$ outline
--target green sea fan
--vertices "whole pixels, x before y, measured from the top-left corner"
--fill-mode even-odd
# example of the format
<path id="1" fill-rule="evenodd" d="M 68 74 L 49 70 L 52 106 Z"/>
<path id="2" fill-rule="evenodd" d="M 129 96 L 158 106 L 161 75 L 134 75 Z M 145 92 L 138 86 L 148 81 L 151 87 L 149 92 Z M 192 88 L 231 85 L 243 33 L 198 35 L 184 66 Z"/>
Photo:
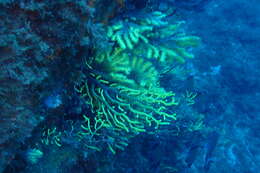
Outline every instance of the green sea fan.
<path id="1" fill-rule="evenodd" d="M 145 127 L 154 125 L 157 127 L 163 124 L 168 124 L 169 121 L 176 119 L 175 114 L 168 112 L 167 107 L 174 106 L 178 104 L 172 92 L 166 92 L 164 89 L 159 87 L 158 82 L 158 73 L 151 63 L 146 62 L 142 59 L 136 57 L 130 58 L 126 54 L 117 52 L 113 54 L 99 55 L 103 58 L 98 58 L 90 64 L 88 62 L 89 75 L 77 89 L 78 92 L 85 98 L 87 103 L 91 105 L 92 111 L 100 119 L 104 120 L 104 125 L 113 127 L 130 132 L 141 132 L 145 131 Z M 102 66 L 105 70 L 101 73 L 95 68 Z M 120 64 L 123 62 L 122 66 L 117 66 L 116 64 Z M 107 71 L 108 68 L 110 72 Z"/>
<path id="2" fill-rule="evenodd" d="M 117 140 L 117 135 L 125 137 L 127 139 L 134 135 L 155 129 L 163 125 L 168 125 L 176 120 L 175 107 L 180 104 L 173 91 L 167 91 L 160 86 L 161 66 L 171 67 L 174 62 L 182 63 L 188 58 L 192 58 L 193 56 L 189 49 L 198 45 L 200 41 L 199 37 L 187 35 L 183 31 L 181 26 L 184 22 L 177 21 L 171 25 L 166 19 L 167 15 L 159 11 L 143 16 L 130 17 L 119 21 L 112 24 L 107 27 L 107 36 L 114 45 L 112 51 L 98 51 L 93 57 L 86 60 L 84 74 L 81 80 L 75 87 L 76 90 L 87 105 L 90 105 L 91 113 L 83 116 L 85 121 L 82 123 L 80 135 L 82 139 L 87 139 L 89 148 L 99 151 L 101 150 L 94 141 L 101 136 L 111 139 L 106 141 L 108 147 L 113 154 L 115 152 L 114 147 L 123 149 L 127 140 Z"/>

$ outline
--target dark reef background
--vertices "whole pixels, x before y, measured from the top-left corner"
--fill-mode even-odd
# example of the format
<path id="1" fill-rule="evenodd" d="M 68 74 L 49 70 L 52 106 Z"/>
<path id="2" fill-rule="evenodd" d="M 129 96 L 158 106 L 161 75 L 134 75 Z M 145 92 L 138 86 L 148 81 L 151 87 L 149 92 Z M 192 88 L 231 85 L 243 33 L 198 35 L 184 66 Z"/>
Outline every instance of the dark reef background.
<path id="1" fill-rule="evenodd" d="M 147 0 L 55 0 L 0 0 L 0 173 L 43 173 L 97 173 L 101 172 L 130 173 L 201 173 L 205 172 L 214 173 L 256 173 L 260 168 L 260 38 L 260 0 L 254 0 Z M 181 82 L 170 76 L 161 82 L 165 88 L 181 92 L 190 89 L 197 93 L 196 102 L 192 107 L 181 111 L 186 116 L 179 123 L 184 123 L 180 126 L 184 129 L 186 119 L 195 114 L 203 115 L 203 131 L 182 132 L 179 136 L 173 135 L 171 129 L 162 129 L 157 135 L 141 134 L 130 139 L 125 149 L 114 154 L 106 150 L 99 152 L 92 150 L 83 150 L 81 145 L 73 139 L 68 127 L 72 121 L 77 122 L 82 120 L 76 117 L 89 109 L 78 97 L 74 90 L 75 82 L 80 80 L 83 61 L 93 55 L 93 49 L 102 50 L 109 49 L 111 43 L 107 40 L 104 28 L 110 21 L 126 14 L 130 15 L 145 8 L 166 11 L 173 7 L 173 14 L 186 21 L 185 29 L 190 33 L 200 37 L 202 41 L 201 46 L 194 51 L 195 58 L 186 62 L 185 67 L 189 72 Z M 56 127 L 63 130 L 65 134 L 70 132 L 71 138 L 62 139 L 68 143 L 61 147 L 49 145 L 44 147 L 39 144 L 43 137 L 42 129 Z M 35 148 L 40 149 L 35 152 Z"/>

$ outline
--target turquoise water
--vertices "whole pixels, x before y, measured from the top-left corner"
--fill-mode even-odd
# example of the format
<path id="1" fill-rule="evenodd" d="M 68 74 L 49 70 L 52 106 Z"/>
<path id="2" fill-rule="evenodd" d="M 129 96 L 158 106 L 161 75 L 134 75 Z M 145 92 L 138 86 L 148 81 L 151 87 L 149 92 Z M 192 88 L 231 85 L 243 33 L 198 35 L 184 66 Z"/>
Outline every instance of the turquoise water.
<path id="1" fill-rule="evenodd" d="M 87 173 L 111 172 L 122 173 L 255 173 L 260 169 L 260 109 L 259 105 L 260 101 L 260 41 L 260 2 L 256 0 L 217 0 L 94 0 L 26 1 L 1 0 L 0 5 L 0 151 L 0 173 Z"/>

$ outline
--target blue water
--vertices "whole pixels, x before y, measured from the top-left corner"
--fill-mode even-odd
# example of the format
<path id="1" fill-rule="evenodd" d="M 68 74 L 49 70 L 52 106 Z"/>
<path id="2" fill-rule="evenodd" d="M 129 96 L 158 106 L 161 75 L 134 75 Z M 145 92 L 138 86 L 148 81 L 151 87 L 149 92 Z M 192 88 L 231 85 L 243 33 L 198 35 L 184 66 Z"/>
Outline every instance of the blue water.
<path id="1" fill-rule="evenodd" d="M 137 0 L 63 0 L 57 1 L 19 0 L 0 0 L 0 7 L 0 173 L 108 173 L 255 173 L 260 171 L 260 18 L 260 0 L 254 0 Z M 157 59 L 154 52 L 153 57 L 147 57 L 147 41 L 157 48 L 161 57 L 163 50 L 159 46 L 170 45 L 172 50 L 181 47 L 195 58 L 186 58 L 183 63 L 169 61 L 165 64 Z M 149 99 L 141 102 L 139 96 L 147 90 L 150 82 L 155 87 L 160 87 L 160 92 L 174 92 L 178 106 L 160 108 L 163 104 L 158 96 L 150 105 Z M 133 109 L 144 112 L 170 124 L 157 127 L 153 120 L 136 118 Z M 185 36 L 200 38 L 199 44 L 195 41 L 182 47 L 173 39 Z M 131 28 L 137 28 L 145 25 L 154 27 L 144 31 L 136 30 L 144 36 L 139 36 L 137 42 L 130 36 Z M 135 131 L 124 116 L 137 120 L 144 124 L 143 131 Z M 108 27 L 123 25 L 112 32 L 127 33 L 122 37 L 124 44 L 117 37 L 111 38 L 108 33 Z M 181 22 L 180 29 L 172 34 L 160 33 L 160 29 Z M 151 107 L 159 111 L 164 111 L 172 115 L 176 112 L 176 120 L 159 117 Z M 111 51 L 122 48 L 126 55 L 113 59 Z M 113 117 L 116 111 L 123 113 L 116 117 L 123 125 L 112 119 L 107 118 L 105 114 Z M 126 93 L 110 83 L 130 88 Z M 98 55 L 108 52 L 108 61 L 104 61 Z M 113 78 L 112 72 L 118 72 L 126 78 Z M 129 57 L 131 65 L 125 66 L 126 60 L 120 57 Z M 130 93 L 133 90 L 139 92 L 133 98 Z M 134 67 L 134 60 L 142 65 Z M 155 17 L 154 12 L 165 15 Z M 168 102 L 172 99 L 168 96 L 164 101 Z M 97 76 L 108 81 L 103 83 Z M 102 122 L 111 122 L 103 126 Z M 89 122 L 91 131 L 87 130 Z M 137 53 L 139 58 L 134 59 Z M 126 41 L 128 36 L 130 43 Z M 131 79 L 131 85 L 127 79 Z M 171 28 L 169 32 L 175 31 Z M 101 121 L 96 121 L 99 117 Z"/>

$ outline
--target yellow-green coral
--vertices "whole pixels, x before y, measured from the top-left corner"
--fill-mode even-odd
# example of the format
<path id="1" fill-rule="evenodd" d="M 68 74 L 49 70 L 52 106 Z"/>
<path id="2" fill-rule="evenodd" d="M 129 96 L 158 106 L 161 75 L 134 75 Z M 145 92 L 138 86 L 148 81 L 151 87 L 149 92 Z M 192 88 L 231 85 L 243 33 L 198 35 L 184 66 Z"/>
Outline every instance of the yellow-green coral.
<path id="1" fill-rule="evenodd" d="M 168 112 L 167 108 L 178 104 L 174 97 L 174 93 L 165 91 L 164 89 L 159 87 L 158 74 L 152 63 L 141 58 L 135 57 L 129 57 L 126 53 L 116 51 L 113 53 L 108 53 L 104 55 L 100 55 L 93 61 L 87 65 L 90 71 L 89 76 L 83 84 L 77 88 L 78 91 L 82 96 L 87 98 L 87 103 L 91 105 L 92 111 L 100 121 L 104 121 L 104 123 L 127 132 L 133 132 L 135 133 L 144 132 L 147 125 L 149 126 L 154 125 L 157 127 L 163 124 L 167 124 L 167 122 L 175 119 L 175 113 Z M 99 71 L 93 69 L 101 68 Z"/>
<path id="2" fill-rule="evenodd" d="M 92 122 L 88 116 L 84 115 L 83 114 L 84 121 L 82 125 L 81 124 L 81 128 L 77 134 L 79 141 L 83 141 L 84 143 L 84 147 L 95 151 L 101 151 L 103 146 L 102 143 L 105 143 L 110 151 L 114 154 L 116 153 L 116 149 L 123 150 L 128 144 L 128 140 L 131 136 L 128 135 L 127 138 L 124 134 L 120 133 L 122 132 L 121 130 L 116 128 L 110 124 L 107 124 L 101 117 L 97 116 L 96 116 Z"/>
<path id="3" fill-rule="evenodd" d="M 78 134 L 80 138 L 88 141 L 87 147 L 99 151 L 100 149 L 95 142 L 95 136 L 105 135 L 107 139 L 106 142 L 109 150 L 115 154 L 115 148 L 122 149 L 127 145 L 127 140 L 116 140 L 116 135 L 123 136 L 127 139 L 129 134 L 136 134 L 147 131 L 147 129 L 157 128 L 162 125 L 168 125 L 176 119 L 176 114 L 173 107 L 179 104 L 173 92 L 167 91 L 160 86 L 160 66 L 170 65 L 173 61 L 182 62 L 187 58 L 192 58 L 193 54 L 188 51 L 188 48 L 196 46 L 200 41 L 198 37 L 194 36 L 188 36 L 180 29 L 183 22 L 177 22 L 174 24 L 170 24 L 165 19 L 166 15 L 161 12 L 153 12 L 152 14 L 142 18 L 137 18 L 131 17 L 107 27 L 107 35 L 110 40 L 115 43 L 112 51 L 108 52 L 99 51 L 91 58 L 87 59 L 86 66 L 85 76 L 79 84 L 75 88 L 84 100 L 91 108 L 91 116 L 84 115 L 84 122 L 81 126 L 81 130 Z"/>
<path id="4" fill-rule="evenodd" d="M 181 26 L 186 22 L 182 21 L 177 21 L 173 24 L 164 19 L 168 16 L 162 12 L 156 11 L 147 16 L 136 18 L 137 17 L 132 17 L 126 20 L 120 22 L 108 27 L 108 36 L 111 40 L 115 42 L 123 49 L 131 49 L 136 48 L 130 53 L 137 55 L 142 55 L 146 58 L 154 58 L 163 63 L 170 63 L 174 61 L 184 63 L 185 59 L 194 57 L 189 48 L 198 46 L 200 42 L 200 37 L 194 36 L 186 35 Z"/>
<path id="5" fill-rule="evenodd" d="M 127 23 L 120 22 L 120 23 L 113 25 L 108 27 L 108 31 L 107 34 L 109 38 L 113 41 L 116 41 L 122 49 L 133 49 L 134 45 L 136 44 L 141 40 L 145 42 L 149 42 L 148 41 L 142 34 L 142 33 L 153 30 L 152 29 L 152 27 L 146 26 L 140 26 L 136 25 L 130 26 L 132 25 L 127 25 Z"/>
<path id="6" fill-rule="evenodd" d="M 195 98 L 197 97 L 197 93 L 186 91 L 186 92 L 183 96 L 187 105 L 191 105 L 195 104 Z"/>
<path id="7" fill-rule="evenodd" d="M 44 129 L 42 133 L 41 140 L 42 144 L 49 145 L 55 144 L 56 146 L 60 147 L 62 146 L 61 141 L 61 137 L 62 133 L 59 131 L 58 132 L 56 127 L 52 128 Z"/>

